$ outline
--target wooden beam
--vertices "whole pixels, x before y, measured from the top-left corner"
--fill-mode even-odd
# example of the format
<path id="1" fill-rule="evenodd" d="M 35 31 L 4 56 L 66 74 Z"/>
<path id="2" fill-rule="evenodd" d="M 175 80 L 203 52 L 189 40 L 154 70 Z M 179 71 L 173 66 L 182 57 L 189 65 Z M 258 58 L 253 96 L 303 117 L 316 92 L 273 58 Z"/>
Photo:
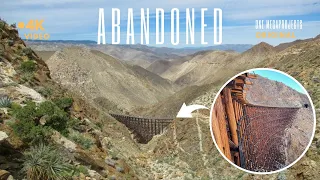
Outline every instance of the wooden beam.
<path id="1" fill-rule="evenodd" d="M 235 84 L 234 89 L 241 90 L 243 90 L 243 86 L 242 86 Z"/>
<path id="2" fill-rule="evenodd" d="M 224 97 L 225 95 L 226 110 L 229 121 L 229 123 L 231 134 L 232 140 L 237 146 L 238 144 L 237 128 L 237 124 L 236 122 L 233 104 L 232 102 L 231 91 L 229 88 L 224 88 L 223 91 Z"/>
<path id="3" fill-rule="evenodd" d="M 235 78 L 234 82 L 235 80 L 235 84 L 244 84 L 245 82 L 243 79 Z"/>
<path id="4" fill-rule="evenodd" d="M 234 89 L 232 89 L 231 92 L 238 93 L 242 93 L 242 90 Z"/>
<path id="5" fill-rule="evenodd" d="M 256 79 L 257 77 L 257 76 L 253 74 L 249 74 L 247 77 L 252 79 Z"/>
<path id="6" fill-rule="evenodd" d="M 223 147 L 223 142 L 221 137 L 221 133 L 219 127 L 219 121 L 216 114 L 217 113 L 215 109 L 215 107 L 212 112 L 211 122 L 212 124 L 212 129 L 215 141 L 216 142 L 219 149 L 222 150 L 223 150 L 224 146 Z"/>
<path id="7" fill-rule="evenodd" d="M 223 105 L 221 96 L 220 94 L 217 98 L 216 102 L 214 106 L 214 107 L 219 124 L 219 128 L 221 136 L 222 143 L 224 148 L 220 149 L 229 160 L 233 162 L 234 161 L 232 157 L 231 159 L 231 154 L 230 149 L 228 137 L 226 126 L 225 111 L 225 109 Z"/>
<path id="8" fill-rule="evenodd" d="M 233 104 L 231 93 L 231 90 L 228 88 L 224 88 L 223 91 L 223 93 L 225 97 L 226 110 L 229 122 L 229 126 L 231 133 L 231 138 L 233 143 L 234 143 L 237 147 L 239 143 L 238 142 L 237 124 L 237 122 L 235 114 L 235 110 Z M 240 161 L 239 152 L 235 152 L 237 153 L 234 153 L 234 158 L 233 156 L 234 162 L 238 165 L 240 165 Z"/>

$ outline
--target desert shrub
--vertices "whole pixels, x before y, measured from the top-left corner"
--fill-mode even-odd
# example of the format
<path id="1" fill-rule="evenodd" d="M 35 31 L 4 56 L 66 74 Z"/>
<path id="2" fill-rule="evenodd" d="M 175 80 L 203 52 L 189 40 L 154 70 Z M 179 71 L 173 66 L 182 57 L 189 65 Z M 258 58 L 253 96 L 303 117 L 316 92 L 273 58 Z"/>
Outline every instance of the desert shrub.
<path id="1" fill-rule="evenodd" d="M 67 122 L 67 126 L 74 129 L 79 129 L 80 128 L 80 124 L 81 124 L 80 120 L 76 118 L 72 118 Z"/>
<path id="2" fill-rule="evenodd" d="M 33 52 L 31 48 L 27 47 L 29 48 L 25 48 L 21 51 L 28 56 L 31 56 Z"/>
<path id="3" fill-rule="evenodd" d="M 29 61 L 25 61 L 21 63 L 20 67 L 21 71 L 27 73 L 34 72 L 36 69 L 36 65 L 34 61 L 28 60 Z"/>
<path id="4" fill-rule="evenodd" d="M 33 144 L 44 141 L 51 133 L 52 128 L 60 132 L 64 135 L 68 133 L 67 129 L 67 125 L 69 118 L 68 114 L 62 110 L 51 101 L 46 101 L 39 104 L 41 105 L 36 105 L 35 103 L 30 101 L 23 107 L 19 106 L 12 108 L 12 112 L 10 112 L 17 120 L 12 126 L 16 134 L 23 140 L 28 143 Z M 39 122 L 41 118 L 45 118 L 45 124 L 40 126 Z"/>
<path id="5" fill-rule="evenodd" d="M 10 108 L 12 104 L 12 103 L 11 99 L 7 96 L 4 96 L 0 97 L 0 108 Z"/>
<path id="6" fill-rule="evenodd" d="M 13 129 L 15 134 L 17 134 L 22 141 L 28 144 L 33 145 L 31 144 L 46 143 L 48 139 L 48 138 L 51 134 L 51 128 L 47 126 L 36 125 L 33 121 L 19 121 L 21 120 L 17 121 L 11 125 Z"/>
<path id="7" fill-rule="evenodd" d="M 53 100 L 56 105 L 60 108 L 65 110 L 71 107 L 73 102 L 73 99 L 72 98 L 64 97 L 62 98 L 60 98 Z"/>
<path id="8" fill-rule="evenodd" d="M 78 144 L 83 148 L 85 149 L 89 149 L 94 143 L 91 139 L 84 136 L 78 132 L 75 131 L 73 132 L 69 135 L 69 138 Z"/>
<path id="9" fill-rule="evenodd" d="M 11 27 L 16 28 L 16 23 L 14 23 L 10 25 Z"/>
<path id="10" fill-rule="evenodd" d="M 44 87 L 46 88 L 42 88 L 37 91 L 42 95 L 47 98 L 48 97 L 49 97 L 53 94 L 53 90 L 50 88 Z"/>
<path id="11" fill-rule="evenodd" d="M 0 29 L 4 29 L 5 25 L 5 22 L 2 20 L 0 20 Z"/>
<path id="12" fill-rule="evenodd" d="M 84 166 L 80 165 L 76 167 L 76 171 L 75 172 L 77 175 L 81 173 L 85 175 L 89 175 L 88 169 Z"/>
<path id="13" fill-rule="evenodd" d="M 73 166 L 66 161 L 63 157 L 61 153 L 53 147 L 40 144 L 41 145 L 31 147 L 29 150 L 24 153 L 24 160 L 22 172 L 26 173 L 27 179 L 33 180 L 44 179 L 49 180 L 60 179 L 64 179 L 71 178 L 73 171 Z"/>
<path id="14" fill-rule="evenodd" d="M 37 125 L 35 119 L 37 113 L 36 111 L 37 107 L 35 103 L 30 101 L 31 102 L 27 102 L 26 106 L 22 107 L 17 105 L 12 108 L 12 112 L 13 116 L 17 119 L 17 121 L 11 125 L 15 133 L 16 134 L 25 142 L 29 144 L 33 144 L 41 142 L 45 142 L 47 138 L 50 134 L 51 130 L 49 127 L 44 127 L 40 125 Z"/>
<path id="15" fill-rule="evenodd" d="M 100 129 L 104 128 L 103 127 L 103 123 L 102 122 L 98 122 L 94 124 Z"/>
<path id="16" fill-rule="evenodd" d="M 37 117 L 40 118 L 45 116 L 46 117 L 46 121 L 45 126 L 49 126 L 54 129 L 64 134 L 66 133 L 67 125 L 69 119 L 68 114 L 53 103 L 54 102 L 49 101 L 45 101 L 39 105 L 39 107 L 37 110 Z"/>
<path id="17" fill-rule="evenodd" d="M 31 81 L 34 77 L 34 73 L 32 72 L 24 72 L 23 74 L 22 72 L 21 78 L 19 83 L 23 83 Z"/>

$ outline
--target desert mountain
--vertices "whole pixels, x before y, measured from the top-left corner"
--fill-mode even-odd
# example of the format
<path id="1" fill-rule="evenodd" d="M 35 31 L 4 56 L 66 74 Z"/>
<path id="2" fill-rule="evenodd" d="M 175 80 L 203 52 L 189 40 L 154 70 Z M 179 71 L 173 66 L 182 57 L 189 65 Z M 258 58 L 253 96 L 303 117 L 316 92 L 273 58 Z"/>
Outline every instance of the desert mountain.
<path id="1" fill-rule="evenodd" d="M 149 65 L 146 69 L 152 72 L 160 75 L 172 66 L 174 61 L 163 60 L 159 60 L 157 61 L 156 61 Z"/>
<path id="2" fill-rule="evenodd" d="M 190 86 L 183 89 L 168 97 L 157 103 L 149 105 L 135 109 L 132 113 L 134 114 L 141 115 L 148 117 L 160 117 L 171 118 L 176 116 L 183 103 L 189 104 L 194 100 L 203 94 L 204 94 L 214 88 L 214 84 L 206 84 L 208 85 L 196 86 Z"/>
<path id="3" fill-rule="evenodd" d="M 230 69 L 241 70 L 248 69 L 256 66 L 256 64 L 257 64 L 264 60 L 264 59 L 273 55 L 276 53 L 276 49 L 271 45 L 268 44 L 264 42 L 262 42 L 254 46 L 248 50 L 244 52 L 236 58 L 235 58 L 233 62 L 227 65 Z"/>
<path id="4" fill-rule="evenodd" d="M 203 53 L 198 53 L 193 57 L 189 60 L 179 65 L 173 66 L 163 73 L 161 76 L 168 79 L 183 87 L 190 85 L 195 85 L 208 84 L 214 82 L 214 80 L 219 78 L 221 74 L 216 74 L 217 70 L 221 68 L 227 62 L 236 57 L 239 54 L 235 52 L 215 51 L 204 51 Z"/>
<path id="5" fill-rule="evenodd" d="M 76 43 L 78 41 L 55 41 L 51 42 L 37 41 L 31 41 L 27 43 L 37 52 L 40 52 L 42 54 L 41 52 L 49 52 L 61 50 L 67 47 L 85 47 L 89 48 L 93 50 L 97 50 L 109 55 L 117 59 L 125 61 L 133 65 L 138 65 L 142 67 L 148 67 L 152 62 L 160 60 L 173 58 L 177 58 L 181 55 L 185 55 L 183 54 L 187 52 L 175 52 L 174 49 L 170 51 L 170 48 L 153 48 L 148 46 L 142 45 L 98 45 L 92 41 L 86 42 L 80 41 Z M 44 58 L 48 57 L 48 53 L 44 55 Z M 166 51 L 166 53 L 163 52 Z"/>
<path id="6" fill-rule="evenodd" d="M 165 53 L 161 52 L 163 51 L 158 52 L 156 48 L 151 48 L 147 46 L 143 45 L 98 45 L 94 47 L 93 48 L 111 56 L 112 56 L 118 59 L 123 60 L 129 63 L 134 65 L 138 65 L 144 68 L 148 67 L 150 64 L 156 61 L 166 59 L 177 58 L 180 56 L 175 53 L 169 51 Z"/>
<path id="7" fill-rule="evenodd" d="M 56 41 L 27 41 L 27 44 L 34 50 L 44 56 L 43 57 L 45 61 L 50 53 L 41 53 L 42 51 L 47 52 L 61 50 L 67 47 L 75 46 L 86 47 L 94 50 L 98 50 L 104 53 L 112 56 L 117 59 L 122 60 L 134 65 L 138 65 L 145 68 L 149 66 L 154 62 L 161 60 L 180 59 L 180 57 L 186 56 L 195 53 L 199 51 L 210 50 L 231 50 L 239 52 L 243 52 L 253 46 L 252 45 L 230 44 L 226 45 L 214 46 L 198 48 L 178 48 L 156 47 L 152 47 L 144 45 L 139 44 L 133 45 L 112 45 L 108 44 L 104 45 L 98 45 L 93 41 L 62 41 L 60 40 Z"/>
<path id="8" fill-rule="evenodd" d="M 149 65 L 146 69 L 157 74 L 161 76 L 162 74 L 168 70 L 174 72 L 179 66 L 185 62 L 190 60 L 196 56 L 202 53 L 204 53 L 204 51 L 200 51 L 193 54 L 188 55 L 177 58 L 156 61 Z"/>
<path id="9" fill-rule="evenodd" d="M 260 106 L 279 107 L 303 107 L 305 103 L 306 104 L 309 104 L 309 101 L 307 95 L 301 93 L 282 83 L 283 82 L 274 81 L 264 77 L 257 75 L 257 79 L 250 79 L 250 80 L 253 84 L 246 87 L 250 90 L 248 90 L 246 95 L 246 99 L 249 103 Z"/>
<path id="10" fill-rule="evenodd" d="M 47 62 L 52 78 L 66 87 L 74 90 L 82 96 L 91 101 L 107 107 L 105 109 L 117 109 L 127 110 L 135 106 L 143 105 L 157 102 L 173 93 L 173 87 L 169 81 L 138 66 L 129 65 L 110 56 L 98 51 L 94 51 L 87 48 L 73 47 L 57 51 Z"/>
<path id="11" fill-rule="evenodd" d="M 296 40 L 292 42 L 284 43 L 282 43 L 278 45 L 275 48 L 278 50 L 276 51 L 281 51 L 291 46 L 301 43 L 313 41 L 319 39 L 320 39 L 320 35 L 317 36 L 313 38 L 303 39 Z"/>
<path id="12" fill-rule="evenodd" d="M 183 87 L 190 85 L 199 85 L 212 83 L 216 82 L 220 82 L 224 77 L 230 77 L 246 69 L 253 67 L 268 57 L 273 55 L 277 52 L 274 47 L 266 43 L 262 42 L 252 47 L 246 51 L 240 54 L 236 52 L 232 51 L 201 51 L 194 54 L 185 57 L 183 63 L 179 63 L 175 64 L 166 62 L 156 62 L 148 67 L 152 72 L 157 66 L 161 68 L 158 73 L 164 71 L 164 72 L 160 74 L 163 77 L 170 80 L 175 83 Z M 164 70 L 165 68 L 169 68 L 165 71 Z"/>

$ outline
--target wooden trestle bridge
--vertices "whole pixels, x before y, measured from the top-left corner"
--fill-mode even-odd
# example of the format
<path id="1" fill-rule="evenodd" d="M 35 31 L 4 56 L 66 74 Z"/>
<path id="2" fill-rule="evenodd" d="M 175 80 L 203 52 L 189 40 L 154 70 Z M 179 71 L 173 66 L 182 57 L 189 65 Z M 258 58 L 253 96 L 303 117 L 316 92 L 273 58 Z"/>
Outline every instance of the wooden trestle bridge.
<path id="1" fill-rule="evenodd" d="M 117 120 L 125 125 L 128 129 L 132 131 L 135 136 L 135 137 L 139 143 L 145 143 L 149 142 L 152 138 L 154 136 L 163 132 L 167 126 L 171 123 L 173 119 L 155 118 L 145 118 L 128 116 L 115 114 L 109 114 Z"/>
<path id="2" fill-rule="evenodd" d="M 217 144 L 219 148 L 228 159 L 237 165 L 245 169 L 257 172 L 265 172 L 277 170 L 285 166 L 286 159 L 283 150 L 283 138 L 285 134 L 285 129 L 292 124 L 293 119 L 296 112 L 299 108 L 287 108 L 271 107 L 255 106 L 248 103 L 245 98 L 247 89 L 251 84 L 250 78 L 257 78 L 254 74 L 245 73 L 232 80 L 221 92 L 218 97 L 211 113 L 212 119 L 212 130 Z"/>

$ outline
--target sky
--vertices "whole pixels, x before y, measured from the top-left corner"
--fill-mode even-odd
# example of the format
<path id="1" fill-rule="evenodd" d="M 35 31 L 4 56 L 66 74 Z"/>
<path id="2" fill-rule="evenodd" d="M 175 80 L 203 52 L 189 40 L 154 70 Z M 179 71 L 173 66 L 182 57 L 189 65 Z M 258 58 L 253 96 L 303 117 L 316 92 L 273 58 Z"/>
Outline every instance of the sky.
<path id="1" fill-rule="evenodd" d="M 140 8 L 150 8 L 150 45 L 155 47 L 155 8 L 163 8 L 165 11 L 165 44 L 159 46 L 173 47 L 201 47 L 200 28 L 200 8 L 209 8 L 205 15 L 205 22 L 207 26 L 205 29 L 205 39 L 209 41 L 213 41 L 213 8 L 221 8 L 223 12 L 223 40 L 222 44 L 256 44 L 263 41 L 273 45 L 294 40 L 296 39 L 257 39 L 254 34 L 258 31 L 254 28 L 256 19 L 299 19 L 303 20 L 303 30 L 295 30 L 294 32 L 297 39 L 304 39 L 314 37 L 320 34 L 320 0 L 292 0 L 288 1 L 270 0 L 262 0 L 258 1 L 254 0 L 163 0 L 159 1 L 143 0 L 92 0 L 88 1 L 82 0 L 14 0 L 1 2 L 0 17 L 10 23 L 27 22 L 31 19 L 43 19 L 44 23 L 45 33 L 50 33 L 50 40 L 92 40 L 97 41 L 98 19 L 99 8 L 104 8 L 105 14 L 106 37 L 107 43 L 111 43 L 111 8 L 119 8 L 121 11 L 121 43 L 125 43 L 127 26 L 127 9 L 132 7 L 134 11 L 135 35 L 136 43 L 140 43 Z M 185 45 L 185 8 L 195 8 L 195 45 Z M 170 10 L 173 8 L 179 8 L 180 12 L 180 45 L 173 46 L 170 41 Z M 25 33 L 30 33 L 30 30 L 20 29 L 20 37 Z M 208 44 L 213 46 L 213 42 Z"/>
<path id="2" fill-rule="evenodd" d="M 306 94 L 305 90 L 303 89 L 301 85 L 297 83 L 291 78 L 290 77 L 278 72 L 269 70 L 255 70 L 254 73 L 266 78 L 276 81 L 281 82 L 295 90 L 301 93 Z"/>

